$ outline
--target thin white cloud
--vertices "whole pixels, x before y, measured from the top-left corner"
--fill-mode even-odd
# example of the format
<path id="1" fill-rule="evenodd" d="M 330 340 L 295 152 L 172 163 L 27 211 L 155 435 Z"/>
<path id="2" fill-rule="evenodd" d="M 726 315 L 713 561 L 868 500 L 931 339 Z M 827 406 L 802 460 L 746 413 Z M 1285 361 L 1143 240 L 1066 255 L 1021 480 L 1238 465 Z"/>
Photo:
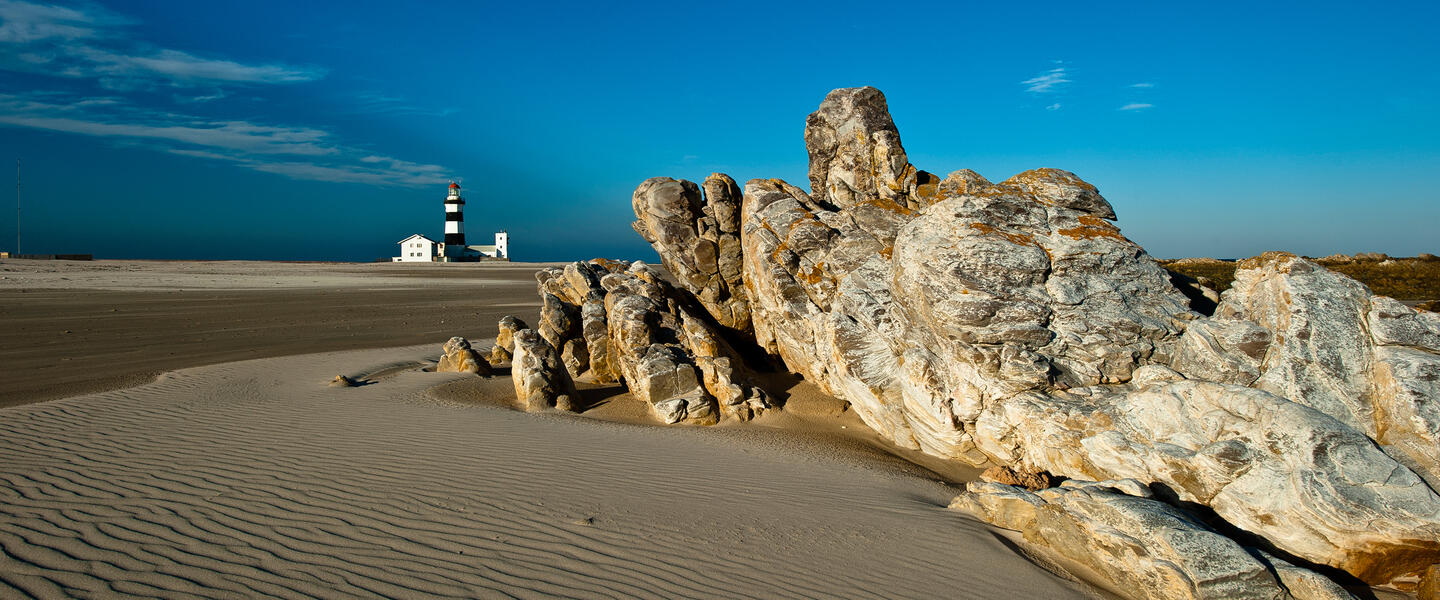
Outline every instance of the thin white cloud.
<path id="1" fill-rule="evenodd" d="M 1153 104 L 1147 103 L 1130 103 L 1119 108 L 1120 111 L 1131 111 L 1148 109 L 1153 107 Z"/>
<path id="2" fill-rule="evenodd" d="M 85 46 L 73 48 L 76 55 L 88 61 L 91 73 L 109 77 L 156 77 L 174 82 L 190 84 L 205 83 L 293 83 L 313 80 L 323 75 L 323 71 L 312 67 L 293 67 L 282 65 L 246 65 L 232 61 L 201 58 L 182 51 L 163 49 L 144 55 L 134 55 Z"/>
<path id="3" fill-rule="evenodd" d="M 416 163 L 379 155 L 339 143 L 331 133 L 316 128 L 275 126 L 241 121 L 219 121 L 184 115 L 140 109 L 111 98 L 87 102 L 69 102 L 55 94 L 35 94 L 30 97 L 0 94 L 0 125 L 38 129 L 131 142 L 139 141 L 171 154 L 204 159 L 225 161 L 257 171 L 278 174 L 297 179 L 382 185 L 426 185 L 444 183 L 448 171 L 444 166 Z"/>
<path id="4" fill-rule="evenodd" d="M 280 84 L 310 81 L 323 77 L 326 71 L 316 67 L 279 64 L 246 64 L 230 60 L 202 57 L 180 50 L 154 47 L 130 37 L 124 27 L 134 22 L 92 6 L 73 8 L 13 0 L 0 0 L 0 69 L 74 78 L 93 79 L 108 89 L 123 90 L 144 89 L 159 84 L 178 86 L 263 83 Z"/>
<path id="5" fill-rule="evenodd" d="M 1058 87 L 1071 82 L 1067 75 L 1067 71 L 1066 67 L 1056 67 L 1020 83 L 1026 87 L 1026 91 L 1033 93 L 1046 93 L 1057 91 Z"/>
<path id="6" fill-rule="evenodd" d="M 1046 107 L 1046 110 L 1052 111 L 1059 110 L 1063 105 L 1059 103 L 1055 103 Z"/>
<path id="7" fill-rule="evenodd" d="M 1155 84 L 1148 82 L 1142 82 L 1138 83 L 1131 84 L 1127 87 L 1131 88 L 1144 89 L 1153 88 Z"/>
<path id="8" fill-rule="evenodd" d="M 15 0 L 0 0 L 0 43 L 26 43 L 50 39 L 77 39 L 97 36 L 97 28 L 108 25 L 120 24 L 124 21 L 97 11 L 86 12 L 67 7 L 37 4 Z"/>

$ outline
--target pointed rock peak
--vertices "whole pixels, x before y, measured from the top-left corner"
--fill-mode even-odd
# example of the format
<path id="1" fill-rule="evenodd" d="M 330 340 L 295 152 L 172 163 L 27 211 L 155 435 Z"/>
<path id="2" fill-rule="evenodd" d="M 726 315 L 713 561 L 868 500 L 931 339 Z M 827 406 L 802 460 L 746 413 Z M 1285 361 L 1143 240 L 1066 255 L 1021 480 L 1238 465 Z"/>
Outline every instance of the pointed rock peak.
<path id="1" fill-rule="evenodd" d="M 909 164 L 883 94 L 873 87 L 837 89 L 829 93 L 818 109 L 807 118 L 805 138 L 810 164 L 811 195 L 818 200 L 843 208 L 878 199 L 897 201 L 904 205 L 903 199 L 915 185 L 916 169 Z"/>

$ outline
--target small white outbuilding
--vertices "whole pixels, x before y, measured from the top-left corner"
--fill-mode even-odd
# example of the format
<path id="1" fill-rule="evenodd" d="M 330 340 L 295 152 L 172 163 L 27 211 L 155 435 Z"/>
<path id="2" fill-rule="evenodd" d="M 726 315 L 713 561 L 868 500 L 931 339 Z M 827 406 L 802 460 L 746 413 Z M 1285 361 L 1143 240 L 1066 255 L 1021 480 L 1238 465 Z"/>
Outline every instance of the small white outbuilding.
<path id="1" fill-rule="evenodd" d="M 392 262 L 433 262 L 438 254 L 437 242 L 419 234 L 414 234 L 399 242 L 401 256 L 392 257 Z"/>

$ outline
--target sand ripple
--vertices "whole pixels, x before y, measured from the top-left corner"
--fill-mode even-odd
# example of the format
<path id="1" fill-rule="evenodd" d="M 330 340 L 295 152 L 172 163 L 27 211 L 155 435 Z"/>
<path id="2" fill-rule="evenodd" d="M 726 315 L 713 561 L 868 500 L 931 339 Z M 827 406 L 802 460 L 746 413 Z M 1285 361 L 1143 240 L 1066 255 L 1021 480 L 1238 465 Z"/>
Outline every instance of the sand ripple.
<path id="1" fill-rule="evenodd" d="M 141 387 L 0 411 L 0 597 L 397 598 L 429 597 L 734 598 L 1076 597 L 1079 589 L 1010 553 L 984 526 L 943 509 L 952 492 L 936 482 L 790 445 L 745 443 L 706 431 L 636 427 L 478 407 L 447 406 L 426 400 L 422 390 L 458 375 L 407 372 L 358 388 L 326 388 L 333 374 L 423 357 L 432 346 L 247 361 L 174 372 Z"/>

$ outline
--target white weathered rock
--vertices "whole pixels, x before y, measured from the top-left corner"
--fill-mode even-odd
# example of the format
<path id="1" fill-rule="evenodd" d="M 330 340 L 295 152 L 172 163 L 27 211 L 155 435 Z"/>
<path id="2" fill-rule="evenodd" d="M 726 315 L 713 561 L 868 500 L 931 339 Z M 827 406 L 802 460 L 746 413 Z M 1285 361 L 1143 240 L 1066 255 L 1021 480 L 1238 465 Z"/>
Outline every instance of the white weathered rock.
<path id="1" fill-rule="evenodd" d="M 538 411 L 553 407 L 567 411 L 574 410 L 578 397 L 573 382 L 563 366 L 558 352 L 537 331 L 526 329 L 514 334 L 514 356 L 511 366 L 511 373 L 518 401 L 530 411 Z"/>
<path id="2" fill-rule="evenodd" d="M 1277 578 L 1294 600 L 1357 600 L 1354 596 L 1332 580 L 1314 571 L 1297 566 L 1258 549 L 1251 549 L 1263 561 L 1269 564 Z"/>
<path id="3" fill-rule="evenodd" d="M 778 180 L 754 179 L 745 185 L 740 232 L 741 277 L 758 346 L 829 393 L 848 401 L 867 424 L 897 444 L 938 456 L 1090 480 L 1134 478 L 1133 492 L 1148 488 L 1208 506 L 1227 522 L 1302 560 L 1337 567 L 1374 584 L 1413 573 L 1436 561 L 1440 545 L 1440 499 L 1430 487 L 1440 480 L 1440 410 L 1437 397 L 1440 320 L 1373 295 L 1354 281 L 1287 254 L 1246 261 L 1211 319 L 1193 311 L 1166 271 L 1113 226 L 1114 210 L 1092 185 L 1065 171 L 1036 168 L 995 184 L 969 170 L 940 179 L 909 164 L 882 95 L 871 87 L 833 91 L 806 123 L 812 193 Z M 650 300 L 619 302 L 605 277 L 611 346 L 683 348 L 684 309 L 666 298 L 661 285 L 626 283 L 630 295 Z M 674 191 L 675 202 L 655 202 L 656 189 L 637 190 L 636 214 L 677 214 L 666 244 L 652 227 L 643 231 L 670 265 L 706 262 L 677 242 L 708 227 L 705 205 L 692 183 L 651 180 Z M 672 373 L 689 356 L 711 394 L 723 396 L 720 373 L 688 351 L 666 352 L 655 372 Z M 654 314 L 661 325 L 616 325 Z"/>
<path id="4" fill-rule="evenodd" d="M 1261 374 L 1253 386 L 1314 408 L 1370 436 L 1377 434 L 1373 403 L 1369 400 L 1370 344 L 1365 325 L 1370 292 L 1359 282 L 1287 253 L 1267 253 L 1259 257 L 1239 262 L 1232 287 L 1225 292 L 1215 317 L 1251 321 L 1270 332 L 1273 339 L 1261 365 Z"/>
<path id="5" fill-rule="evenodd" d="M 1175 350 L 1175 356 L 1171 364 L 1178 371 L 1191 378 L 1250 386 L 1260 375 L 1263 360 L 1270 346 L 1271 334 L 1267 329 L 1247 320 L 1217 318 L 1194 321 L 1190 323 Z"/>
<path id="6" fill-rule="evenodd" d="M 873 87 L 837 89 L 829 93 L 817 111 L 808 116 L 805 131 L 805 141 L 809 156 L 809 176 L 812 189 L 819 198 L 839 208 L 851 207 L 875 199 L 901 201 L 916 184 L 916 169 L 909 164 L 883 94 Z"/>
<path id="7" fill-rule="evenodd" d="M 1101 482 L 1095 485 L 1053 488 L 1031 493 L 1017 487 L 991 483 L 971 483 L 950 507 L 966 510 L 995 525 L 1023 532 L 1026 540 L 1084 565 L 1107 581 L 1111 590 L 1133 599 L 1175 600 L 1180 599 L 1250 599 L 1283 600 L 1289 597 L 1266 564 L 1252 556 L 1243 547 L 1169 505 L 1154 500 L 1127 495 Z"/>
<path id="8" fill-rule="evenodd" d="M 1127 478 L 1161 485 L 1180 500 L 1207 505 L 1231 525 L 1262 538 L 1279 549 L 1313 562 L 1339 568 L 1371 583 L 1384 583 L 1437 561 L 1440 556 L 1440 499 L 1417 475 L 1385 454 L 1361 433 L 1316 410 L 1254 388 L 1199 381 L 1184 381 L 1134 390 L 1104 386 L 1043 394 L 1031 391 L 990 405 L 977 421 L 974 434 L 979 447 L 1002 462 L 1073 478 L 1096 480 Z"/>
<path id="9" fill-rule="evenodd" d="M 1314 408 L 1370 436 L 1389 454 L 1424 478 L 1433 489 L 1440 489 L 1440 315 L 1417 311 L 1389 298 L 1373 296 L 1362 284 L 1305 259 L 1278 252 L 1239 262 L 1235 284 L 1224 295 L 1213 319 L 1194 322 L 1181 339 L 1173 366 L 1188 377 L 1251 385 Z"/>

